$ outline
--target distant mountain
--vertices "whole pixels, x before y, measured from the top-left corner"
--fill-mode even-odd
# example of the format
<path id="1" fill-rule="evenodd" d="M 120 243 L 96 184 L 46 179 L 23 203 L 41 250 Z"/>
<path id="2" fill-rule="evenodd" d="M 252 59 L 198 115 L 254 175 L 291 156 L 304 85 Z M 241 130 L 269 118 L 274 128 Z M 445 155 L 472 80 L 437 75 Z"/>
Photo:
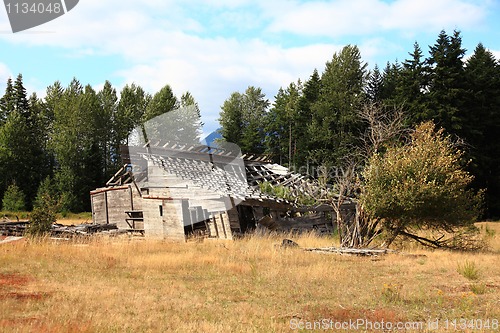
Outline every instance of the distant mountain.
<path id="1" fill-rule="evenodd" d="M 205 145 L 212 147 L 218 147 L 218 146 L 215 140 L 223 138 L 220 132 L 220 128 L 207 135 L 201 142 L 204 146 Z"/>

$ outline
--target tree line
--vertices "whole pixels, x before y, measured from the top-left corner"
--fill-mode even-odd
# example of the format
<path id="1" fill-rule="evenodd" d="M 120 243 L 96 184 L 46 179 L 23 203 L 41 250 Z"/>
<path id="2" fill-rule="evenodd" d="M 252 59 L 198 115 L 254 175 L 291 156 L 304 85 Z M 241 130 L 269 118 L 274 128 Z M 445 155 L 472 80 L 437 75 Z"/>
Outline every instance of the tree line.
<path id="1" fill-rule="evenodd" d="M 349 45 L 333 55 L 321 73 L 315 69 L 305 82 L 299 80 L 279 89 L 272 104 L 259 87 L 250 86 L 243 92 L 234 92 L 222 103 L 219 121 L 223 138 L 240 146 L 244 153 L 267 153 L 277 162 L 300 172 L 313 174 L 317 166 L 340 166 L 353 149 L 363 145 L 363 135 L 370 125 L 359 113 L 366 105 L 378 105 L 388 116 L 401 109 L 405 110 L 405 126 L 410 129 L 427 120 L 432 120 L 448 134 L 463 140 L 463 160 L 468 161 L 467 168 L 475 177 L 473 183 L 474 189 L 486 189 L 487 216 L 500 216 L 500 143 L 496 140 L 500 127 L 500 63 L 482 44 L 478 44 L 472 55 L 466 59 L 460 32 L 454 31 L 451 35 L 442 30 L 434 45 L 430 46 L 426 56 L 417 42 L 404 62 L 388 62 L 382 69 L 375 65 L 370 71 L 357 46 Z M 60 200 L 62 210 L 79 212 L 90 210 L 89 191 L 103 185 L 123 165 L 119 147 L 126 143 L 132 130 L 146 121 L 180 106 L 197 105 L 189 91 L 177 98 L 168 84 L 152 96 L 136 84 L 127 85 L 118 93 L 108 80 L 99 92 L 75 79 L 65 88 L 58 81 L 48 87 L 44 98 L 40 99 L 33 93 L 28 97 L 21 74 L 14 80 L 8 79 L 4 95 L 0 100 L 0 196 L 5 203 L 14 202 L 28 210 L 33 207 L 40 187 L 51 189 Z"/>
<path id="2" fill-rule="evenodd" d="M 20 73 L 14 81 L 8 78 L 5 93 L 0 101 L 0 195 L 3 199 L 3 209 L 32 210 L 40 187 L 58 198 L 59 210 L 77 212 L 90 210 L 90 202 L 89 191 L 102 186 L 123 164 L 120 147 L 127 143 L 128 136 L 134 128 L 159 115 L 184 105 L 197 105 L 192 95 L 188 92 L 177 98 L 168 84 L 152 96 L 139 86 L 134 84 L 124 86 L 119 95 L 116 90 L 108 80 L 99 92 L 89 85 L 83 86 L 75 77 L 67 87 L 63 87 L 58 81 L 47 88 L 45 98 L 41 99 L 34 93 L 28 96 L 23 84 L 23 78 Z"/>
<path id="3" fill-rule="evenodd" d="M 315 166 L 335 167 L 343 164 L 354 148 L 361 146 L 369 125 L 359 112 L 368 105 L 378 105 L 388 116 L 402 109 L 405 115 L 404 124 L 406 128 L 414 128 L 420 123 L 431 120 L 461 144 L 460 149 L 464 151 L 462 162 L 474 177 L 472 187 L 477 190 L 485 188 L 485 217 L 500 217 L 500 143 L 497 138 L 500 130 L 500 63 L 484 45 L 479 43 L 470 57 L 466 59 L 460 31 L 449 34 L 444 30 L 439 33 L 435 44 L 430 45 L 426 57 L 417 41 L 407 60 L 388 63 L 382 69 L 376 65 L 370 70 L 362 59 L 358 46 L 348 45 L 332 56 L 321 74 L 315 69 L 306 82 L 299 80 L 279 89 L 272 106 L 260 88 L 251 86 L 244 92 L 235 92 L 222 104 L 220 116 L 221 132 L 224 139 L 238 144 L 244 152 L 269 154 L 278 163 L 286 165 L 297 171 L 314 174 Z"/>

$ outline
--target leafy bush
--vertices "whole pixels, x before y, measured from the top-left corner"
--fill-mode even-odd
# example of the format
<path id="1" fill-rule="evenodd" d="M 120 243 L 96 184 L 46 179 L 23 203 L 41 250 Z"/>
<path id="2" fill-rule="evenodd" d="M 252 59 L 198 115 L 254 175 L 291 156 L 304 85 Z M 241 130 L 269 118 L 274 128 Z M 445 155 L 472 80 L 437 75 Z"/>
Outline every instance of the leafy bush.
<path id="1" fill-rule="evenodd" d="M 7 188 L 3 198 L 2 203 L 3 210 L 13 212 L 19 212 L 25 210 L 25 195 L 17 185 L 14 183 Z"/>
<path id="2" fill-rule="evenodd" d="M 450 240 L 443 240 L 442 235 L 455 233 L 462 228 L 472 227 L 479 213 L 482 200 L 482 192 L 475 194 L 469 187 L 473 177 L 461 167 L 462 152 L 456 149 L 449 137 L 445 135 L 442 129 L 436 131 L 433 122 L 426 122 L 417 127 L 407 144 L 390 148 L 383 154 L 374 154 L 364 172 L 364 188 L 361 200 L 366 212 L 373 218 L 381 220 L 388 235 L 387 240 L 388 246 L 399 234 L 408 237 L 427 245 L 441 246 Z M 417 236 L 419 230 L 426 230 L 439 233 L 439 237 L 431 240 Z"/>

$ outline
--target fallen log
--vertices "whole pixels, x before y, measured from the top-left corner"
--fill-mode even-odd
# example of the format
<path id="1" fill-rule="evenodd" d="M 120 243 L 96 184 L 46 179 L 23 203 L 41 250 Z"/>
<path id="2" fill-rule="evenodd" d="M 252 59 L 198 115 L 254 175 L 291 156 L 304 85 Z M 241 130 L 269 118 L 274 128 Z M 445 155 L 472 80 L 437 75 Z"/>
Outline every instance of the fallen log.
<path id="1" fill-rule="evenodd" d="M 305 251 L 325 253 L 330 253 L 344 255 L 370 256 L 376 256 L 396 252 L 389 249 L 385 249 L 351 248 L 327 247 L 322 248 L 308 248 L 304 249 Z"/>

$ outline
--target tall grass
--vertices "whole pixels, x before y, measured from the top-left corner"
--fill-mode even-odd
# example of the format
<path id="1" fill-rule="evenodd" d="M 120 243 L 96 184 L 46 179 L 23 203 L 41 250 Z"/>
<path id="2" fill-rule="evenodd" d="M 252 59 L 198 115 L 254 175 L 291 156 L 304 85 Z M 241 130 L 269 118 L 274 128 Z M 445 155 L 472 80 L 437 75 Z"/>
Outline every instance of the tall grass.
<path id="1" fill-rule="evenodd" d="M 475 280 L 479 279 L 480 275 L 479 269 L 478 268 L 475 263 L 476 262 L 466 260 L 464 263 L 458 265 L 457 269 L 458 273 L 464 277 L 470 280 Z"/>
<path id="2" fill-rule="evenodd" d="M 462 318 L 500 318 L 499 303 L 500 281 L 499 252 L 487 252 L 476 254 L 414 249 L 412 253 L 427 256 L 390 255 L 374 258 L 306 252 L 299 248 L 280 248 L 283 236 L 244 237 L 236 241 L 213 241 L 178 243 L 133 239 L 94 238 L 82 241 L 25 240 L 0 246 L 0 332 L 194 332 L 289 332 L 291 320 L 313 321 L 322 319 L 341 320 L 368 318 L 373 321 L 406 321 Z M 457 271 L 457 262 L 481 262 L 481 285 L 477 284 L 477 293 L 470 292 L 468 284 Z M 307 234 L 302 236 L 288 235 L 302 247 L 319 247 L 332 245 L 335 240 Z M 491 241 L 500 242 L 496 235 Z"/>

